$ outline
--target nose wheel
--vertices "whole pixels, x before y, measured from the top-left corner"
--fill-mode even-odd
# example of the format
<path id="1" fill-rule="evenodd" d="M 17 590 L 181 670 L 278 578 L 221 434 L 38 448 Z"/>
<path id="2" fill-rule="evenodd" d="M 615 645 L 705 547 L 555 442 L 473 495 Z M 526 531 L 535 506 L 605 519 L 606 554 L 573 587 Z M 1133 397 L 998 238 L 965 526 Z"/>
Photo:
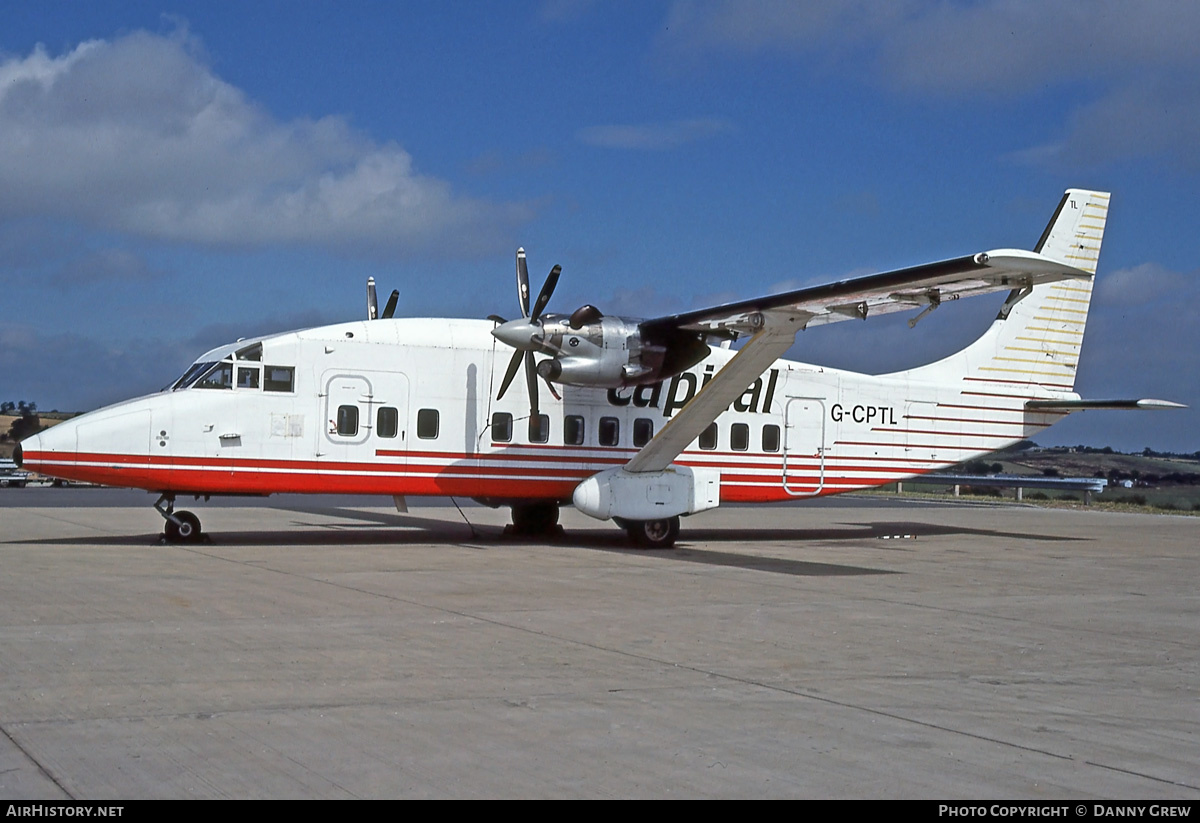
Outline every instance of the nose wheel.
<path id="1" fill-rule="evenodd" d="M 153 506 L 165 519 L 163 538 L 167 543 L 188 543 L 200 541 L 202 532 L 200 520 L 195 514 L 189 511 L 174 511 L 175 498 L 173 494 L 163 494 Z"/>

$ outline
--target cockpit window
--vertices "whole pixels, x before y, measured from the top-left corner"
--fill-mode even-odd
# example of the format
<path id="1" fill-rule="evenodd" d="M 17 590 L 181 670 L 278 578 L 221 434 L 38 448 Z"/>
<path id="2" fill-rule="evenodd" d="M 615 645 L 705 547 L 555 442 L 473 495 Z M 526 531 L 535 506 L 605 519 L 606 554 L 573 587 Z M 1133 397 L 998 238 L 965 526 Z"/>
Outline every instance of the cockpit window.
<path id="1" fill-rule="evenodd" d="M 262 359 L 263 347 L 261 342 L 260 342 L 236 351 L 236 359 L 240 360 L 261 362 Z"/>
<path id="2" fill-rule="evenodd" d="M 237 387 L 240 389 L 258 389 L 260 373 L 258 368 L 249 368 L 239 366 L 237 370 Z"/>
<path id="3" fill-rule="evenodd" d="M 280 392 L 292 392 L 294 388 L 294 367 L 266 365 L 264 371 L 263 389 L 267 391 Z"/>
<path id="4" fill-rule="evenodd" d="M 233 364 L 227 360 L 216 364 L 195 383 L 195 388 L 206 389 L 230 389 L 233 385 Z"/>
<path id="5" fill-rule="evenodd" d="M 194 363 L 171 387 L 172 391 L 184 389 L 191 385 L 198 377 L 208 371 L 211 367 L 215 365 L 213 361 L 208 362 Z"/>

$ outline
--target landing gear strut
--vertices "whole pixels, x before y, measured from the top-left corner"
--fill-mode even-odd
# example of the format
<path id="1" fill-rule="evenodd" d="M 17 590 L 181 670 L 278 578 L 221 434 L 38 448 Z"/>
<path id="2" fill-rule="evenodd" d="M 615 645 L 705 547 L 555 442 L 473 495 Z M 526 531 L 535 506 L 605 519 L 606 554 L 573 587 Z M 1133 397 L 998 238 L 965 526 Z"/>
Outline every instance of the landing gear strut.
<path id="1" fill-rule="evenodd" d="M 163 493 L 153 507 L 162 515 L 165 521 L 163 538 L 169 543 L 198 542 L 201 538 L 201 524 L 199 518 L 193 513 L 189 511 L 174 511 L 175 496 L 173 493 Z"/>
<path id="2" fill-rule="evenodd" d="M 673 547 L 680 531 L 680 520 L 677 515 L 666 519 L 643 521 L 633 521 L 620 518 L 615 519 L 616 524 L 626 531 L 632 543 L 641 548 L 652 549 L 663 549 Z"/>

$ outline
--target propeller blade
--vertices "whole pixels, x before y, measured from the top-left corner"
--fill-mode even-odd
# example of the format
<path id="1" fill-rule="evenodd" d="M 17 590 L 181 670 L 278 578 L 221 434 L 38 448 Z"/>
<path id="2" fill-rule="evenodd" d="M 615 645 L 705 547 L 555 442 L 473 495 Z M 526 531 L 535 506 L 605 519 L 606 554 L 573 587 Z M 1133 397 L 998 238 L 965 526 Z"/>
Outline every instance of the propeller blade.
<path id="1" fill-rule="evenodd" d="M 384 319 L 388 319 L 392 318 L 397 307 L 400 294 L 399 290 L 393 290 L 386 304 L 382 315 L 380 316 Z"/>
<path id="2" fill-rule="evenodd" d="M 486 318 L 498 324 L 503 324 L 507 322 L 504 318 L 496 314 L 492 314 Z"/>
<path id="3" fill-rule="evenodd" d="M 553 397 L 561 402 L 562 398 L 548 378 L 543 378 L 545 383 Z"/>
<path id="4" fill-rule="evenodd" d="M 536 367 L 534 359 L 534 355 L 532 351 L 524 351 L 526 379 L 530 402 L 531 417 L 535 417 L 539 414 L 538 391 L 538 376 L 536 372 Z"/>
<path id="5" fill-rule="evenodd" d="M 375 282 L 373 277 L 369 277 L 367 283 L 367 294 L 368 320 L 375 320 L 378 315 L 378 308 Z"/>
<path id="6" fill-rule="evenodd" d="M 534 305 L 533 313 L 530 317 L 531 321 L 536 321 L 549 301 L 558 281 L 561 270 L 561 266 L 555 265 L 548 276 Z"/>
<path id="7" fill-rule="evenodd" d="M 514 353 L 510 361 L 503 379 L 497 396 L 497 400 L 502 399 L 505 393 L 512 381 L 521 363 L 523 352 L 518 349 Z"/>
<path id="8" fill-rule="evenodd" d="M 522 316 L 529 317 L 529 297 L 530 293 L 528 272 L 524 248 L 518 248 L 516 255 L 516 270 L 519 302 L 522 312 Z"/>

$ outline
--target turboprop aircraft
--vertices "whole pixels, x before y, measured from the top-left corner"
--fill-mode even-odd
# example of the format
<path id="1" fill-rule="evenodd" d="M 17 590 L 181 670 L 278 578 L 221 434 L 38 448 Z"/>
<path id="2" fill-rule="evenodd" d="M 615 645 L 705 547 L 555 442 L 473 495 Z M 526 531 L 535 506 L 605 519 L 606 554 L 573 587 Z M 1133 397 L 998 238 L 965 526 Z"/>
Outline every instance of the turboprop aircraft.
<path id="1" fill-rule="evenodd" d="M 886 484 L 983 455 L 1036 434 L 1069 413 L 1091 408 L 1164 408 L 1178 405 L 1158 400 L 1083 401 L 1073 387 L 1109 202 L 1108 193 L 1068 189 L 1033 251 L 1003 249 L 644 321 L 607 315 L 588 304 L 568 315 L 545 312 L 561 270 L 554 267 L 532 307 L 524 251 L 516 252 L 520 319 L 395 319 L 396 292 L 379 316 L 373 281 L 368 284 L 368 319 L 230 343 L 205 353 L 165 390 L 85 414 L 25 440 L 14 455 L 18 465 L 50 476 L 156 491 L 168 541 L 198 540 L 202 526 L 194 513 L 174 510 L 176 497 L 328 492 L 391 495 L 402 512 L 408 495 L 462 496 L 511 509 L 515 532 L 536 533 L 553 527 L 565 503 L 598 520 L 613 520 L 641 547 L 673 546 L 682 517 L 732 501 L 778 501 L 816 497 Z M 910 325 L 945 302 L 997 291 L 1009 292 L 993 324 L 977 341 L 940 362 L 876 377 L 780 359 L 801 330 L 900 311 L 915 312 Z M 525 393 L 508 391 L 523 369 Z"/>

